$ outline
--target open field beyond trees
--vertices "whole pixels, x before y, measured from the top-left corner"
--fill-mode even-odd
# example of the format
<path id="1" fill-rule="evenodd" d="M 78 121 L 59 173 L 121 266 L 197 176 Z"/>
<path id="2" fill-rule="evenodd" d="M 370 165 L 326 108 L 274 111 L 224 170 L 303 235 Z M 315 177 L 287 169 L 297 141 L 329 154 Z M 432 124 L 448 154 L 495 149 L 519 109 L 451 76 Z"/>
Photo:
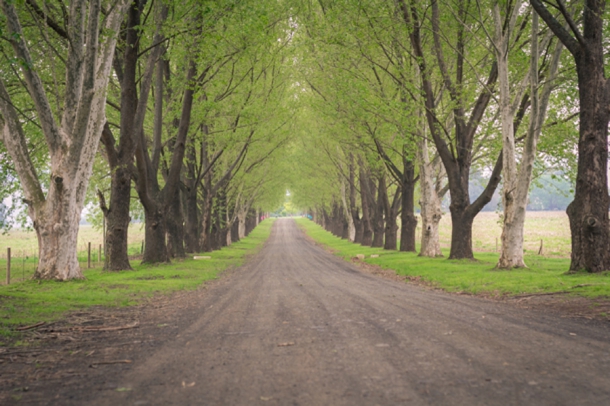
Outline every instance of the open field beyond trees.
<path id="1" fill-rule="evenodd" d="M 527 213 L 526 217 L 524 235 L 524 250 L 530 254 L 539 252 L 541 241 L 543 242 L 543 257 L 569 258 L 571 248 L 569 222 L 567 214 L 562 211 L 532 211 Z M 493 212 L 480 212 L 475 219 L 473 226 L 473 251 L 478 252 L 496 252 L 500 249 L 502 227 L 499 213 Z M 449 213 L 445 213 L 440 222 L 440 241 L 442 249 L 449 249 L 451 240 L 451 218 Z M 421 220 L 418 224 L 417 236 L 421 236 Z"/>

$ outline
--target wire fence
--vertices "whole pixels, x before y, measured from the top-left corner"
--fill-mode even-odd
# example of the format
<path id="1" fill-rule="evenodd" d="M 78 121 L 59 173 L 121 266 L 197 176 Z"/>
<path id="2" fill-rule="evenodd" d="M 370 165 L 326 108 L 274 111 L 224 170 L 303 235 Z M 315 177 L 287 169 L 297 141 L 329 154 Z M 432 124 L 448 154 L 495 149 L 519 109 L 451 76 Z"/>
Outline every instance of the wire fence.
<path id="1" fill-rule="evenodd" d="M 6 285 L 10 283 L 16 283 L 31 279 L 35 273 L 38 263 L 38 253 L 27 250 L 13 250 L 9 247 L 0 254 L 0 285 Z M 98 268 L 103 265 L 104 257 L 103 249 L 101 244 L 94 245 L 89 242 L 78 249 L 77 258 L 81 269 Z"/>

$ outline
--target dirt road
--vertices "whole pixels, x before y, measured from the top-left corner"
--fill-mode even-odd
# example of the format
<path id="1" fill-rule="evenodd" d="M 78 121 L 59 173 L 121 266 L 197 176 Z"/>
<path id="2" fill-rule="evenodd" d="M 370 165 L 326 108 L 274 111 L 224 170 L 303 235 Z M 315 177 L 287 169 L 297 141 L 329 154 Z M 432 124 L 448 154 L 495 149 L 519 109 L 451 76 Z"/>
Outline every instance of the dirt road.
<path id="1" fill-rule="evenodd" d="M 274 224 L 271 237 L 260 254 L 206 293 L 197 309 L 199 315 L 187 328 L 177 331 L 174 339 L 150 351 L 147 358 L 133 364 L 131 370 L 105 378 L 121 384 L 92 391 L 86 404 L 105 405 L 399 405 L 610 405 L 610 329 L 607 324 L 591 323 L 521 310 L 504 304 L 430 291 L 361 273 L 354 266 L 331 255 L 307 240 L 291 219 L 281 219 Z"/>
<path id="2" fill-rule="evenodd" d="M 230 276 L 230 282 L 212 288 L 201 304 L 201 316 L 184 331 L 119 379 L 126 389 L 96 392 L 89 403 L 101 405 L 194 404 L 255 405 L 417 405 L 421 404 L 446 405 L 545 405 L 593 405 L 610 404 L 610 330 L 607 325 L 586 325 L 578 321 L 533 313 L 491 302 L 427 291 L 367 275 L 309 242 L 291 219 L 276 220 L 270 239 L 261 253 L 247 265 Z"/>

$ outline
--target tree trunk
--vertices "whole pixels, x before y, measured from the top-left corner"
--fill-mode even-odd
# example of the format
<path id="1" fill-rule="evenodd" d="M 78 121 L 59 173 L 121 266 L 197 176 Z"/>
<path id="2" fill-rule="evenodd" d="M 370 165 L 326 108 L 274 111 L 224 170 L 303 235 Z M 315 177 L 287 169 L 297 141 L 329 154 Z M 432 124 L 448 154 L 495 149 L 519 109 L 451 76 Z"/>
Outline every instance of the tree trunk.
<path id="1" fill-rule="evenodd" d="M 246 237 L 246 221 L 247 211 L 244 210 L 244 208 L 240 207 L 238 211 L 238 237 L 240 240 Z"/>
<path id="2" fill-rule="evenodd" d="M 37 233 L 39 248 L 39 262 L 33 278 L 44 279 L 65 280 L 83 277 L 77 259 L 77 235 L 86 192 L 105 119 L 106 90 L 110 74 L 117 36 L 128 1 L 121 0 L 100 20 L 100 5 L 94 2 L 70 8 L 69 13 L 64 16 L 69 22 L 67 35 L 71 37 L 70 48 L 65 63 L 65 94 L 59 96 L 62 100 L 61 118 L 57 119 L 58 112 L 52 108 L 37 69 L 48 70 L 46 66 L 41 67 L 39 61 L 33 62 L 29 46 L 39 41 L 49 41 L 42 38 L 27 41 L 13 1 L 0 1 L 0 7 L 3 13 L 3 32 L 8 39 L 3 50 L 6 57 L 20 61 L 14 68 L 22 70 L 18 74 L 35 106 L 40 128 L 44 136 L 43 145 L 49 149 L 50 166 L 46 175 L 51 178 L 46 197 L 30 155 L 30 142 L 26 139 L 22 121 L 4 84 L 5 77 L 10 74 L 7 70 L 0 80 L 0 139 L 10 156 L 21 183 L 25 202 Z M 108 35 L 97 35 L 102 29 Z M 13 52 L 9 52 L 8 45 L 12 46 Z M 42 145 L 34 145 L 39 150 Z"/>
<path id="3" fill-rule="evenodd" d="M 168 209 L 169 215 L 166 220 L 166 229 L 168 236 L 168 250 L 171 257 L 176 258 L 183 258 L 187 256 L 184 247 L 184 238 L 185 234 L 182 207 L 179 188 L 177 188 L 174 198 L 170 200 L 170 205 Z"/>
<path id="4" fill-rule="evenodd" d="M 165 221 L 163 213 L 165 211 L 155 206 L 155 209 L 149 210 L 145 210 L 145 247 L 143 255 L 142 263 L 156 263 L 169 262 L 170 258 L 168 252 L 166 244 L 166 232 Z"/>
<path id="5" fill-rule="evenodd" d="M 517 106 L 513 103 L 510 90 L 508 58 L 510 38 L 516 22 L 516 18 L 520 5 L 520 1 L 516 1 L 507 24 L 500 14 L 500 5 L 496 2 L 493 7 L 493 14 L 495 26 L 495 50 L 498 69 L 498 75 L 500 99 L 499 107 L 502 127 L 503 179 L 503 191 L 502 195 L 504 208 L 504 222 L 502 236 L 502 246 L 500 258 L 497 267 L 502 268 L 525 267 L 523 256 L 523 224 L 525 217 L 525 205 L 516 202 L 517 182 L 517 171 L 516 152 L 514 134 L 514 117 Z M 537 33 L 532 27 L 533 39 Z M 536 42 L 537 47 L 537 37 L 531 42 Z"/>
<path id="6" fill-rule="evenodd" d="M 360 182 L 362 213 L 362 236 L 361 245 L 366 246 L 371 246 L 373 233 L 371 219 L 371 209 L 369 204 L 370 200 L 369 193 L 371 193 L 368 189 L 370 184 L 369 179 L 369 175 L 362 168 L 360 171 Z"/>
<path id="7" fill-rule="evenodd" d="M 383 217 L 384 209 L 383 201 L 384 195 L 387 200 L 387 191 L 385 183 L 385 173 L 380 178 L 377 189 L 377 199 L 374 203 L 373 228 L 373 239 L 371 247 L 383 247 L 384 233 L 385 229 L 384 224 L 384 215 Z M 373 182 L 371 186 L 375 186 Z"/>
<path id="8" fill-rule="evenodd" d="M 348 204 L 346 193 L 346 189 L 345 180 L 341 177 L 341 197 L 345 214 L 346 222 L 346 229 L 343 234 L 345 234 L 342 236 L 352 242 L 356 241 L 355 240 L 356 232 L 355 222 L 352 216 L 353 212 Z"/>
<path id="9" fill-rule="evenodd" d="M 184 238 L 186 252 L 191 253 L 195 253 L 200 251 L 200 247 L 198 242 L 199 230 L 199 222 L 197 198 L 197 189 L 192 189 L 188 188 L 185 192 L 186 205 L 185 228 L 185 240 Z"/>
<path id="10" fill-rule="evenodd" d="M 417 224 L 417 219 L 414 212 L 415 184 L 415 168 L 413 162 L 405 158 L 403 153 L 403 175 L 401 189 L 402 194 L 401 201 L 401 234 L 400 251 L 407 252 L 416 252 L 415 235 Z"/>
<path id="11" fill-rule="evenodd" d="M 39 255 L 38 265 L 34 275 L 34 279 L 50 279 L 63 280 L 83 278 L 77 258 L 77 240 L 82 203 L 78 202 L 74 193 L 64 189 L 63 181 L 54 181 L 52 185 L 46 200 L 35 212 L 31 206 L 29 211 L 38 237 Z"/>
<path id="12" fill-rule="evenodd" d="M 420 202 L 422 222 L 421 246 L 419 255 L 429 257 L 442 257 L 439 239 L 439 223 L 442 217 L 441 203 L 435 188 L 433 176 L 433 165 L 429 159 L 427 142 L 424 137 L 419 147 L 420 161 L 420 190 L 421 198 Z"/>
<path id="13" fill-rule="evenodd" d="M 128 254 L 128 228 L 131 220 L 129 211 L 131 196 L 131 170 L 127 170 L 125 166 L 118 166 L 115 170 L 111 171 L 111 180 L 110 209 L 106 208 L 105 203 L 102 203 L 102 210 L 104 214 L 106 223 L 105 246 L 105 255 L 104 270 L 112 271 L 127 270 L 131 270 Z M 103 196 L 99 191 L 100 200 L 103 202 Z"/>
<path id="14" fill-rule="evenodd" d="M 473 219 L 491 199 L 500 179 L 502 164 L 502 155 L 498 158 L 490 179 L 482 194 L 471 204 L 468 190 L 470 170 L 472 165 L 474 138 L 492 96 L 492 91 L 498 75 L 496 62 L 491 65 L 486 83 L 478 92 L 476 99 L 465 99 L 471 92 L 465 92 L 462 88 L 465 84 L 463 72 L 467 47 L 464 34 L 467 29 L 465 22 L 457 25 L 455 61 L 452 65 L 458 69 L 454 81 L 445 59 L 440 14 L 438 1 L 430 4 L 434 55 L 445 87 L 453 104 L 452 109 L 454 132 L 452 139 L 447 139 L 440 131 L 436 105 L 436 97 L 431 80 L 434 75 L 428 67 L 421 40 L 420 19 L 416 9 L 408 7 L 405 0 L 398 0 L 403 19 L 408 29 L 414 55 L 417 59 L 425 103 L 426 116 L 431 134 L 448 176 L 449 188 L 452 202 L 450 207 L 453 224 L 450 259 L 474 259 L 471 245 L 472 225 Z M 469 2 L 460 2 L 457 13 L 466 19 L 469 14 Z"/>
<path id="15" fill-rule="evenodd" d="M 360 216 L 358 207 L 356 203 L 356 194 L 357 192 L 355 182 L 355 171 L 353 163 L 353 158 L 350 153 L 350 171 L 349 198 L 349 209 L 351 212 L 351 217 L 353 221 L 355 230 L 353 242 L 356 243 L 361 243 L 363 236 L 363 225 Z"/>
<path id="16" fill-rule="evenodd" d="M 580 134 L 578 146 L 578 167 L 574 200 L 567 208 L 572 238 L 572 249 L 570 271 L 576 272 L 584 269 L 590 272 L 602 272 L 610 269 L 610 257 L 609 220 L 608 213 L 609 205 L 607 175 L 608 149 L 607 139 L 610 116 L 610 81 L 603 78 L 603 64 L 590 64 L 584 54 L 581 60 L 577 62 L 580 100 Z M 603 59 L 600 49 L 600 53 L 596 59 Z"/>
<path id="17" fill-rule="evenodd" d="M 608 215 L 609 203 L 607 175 L 608 145 L 608 124 L 610 120 L 610 81 L 605 77 L 604 46 L 604 22 L 602 18 L 607 1 L 603 0 L 586 0 L 583 10 L 582 30 L 576 39 L 573 35 L 577 27 L 572 27 L 570 32 L 557 21 L 540 0 L 529 0 L 536 11 L 571 53 L 576 63 L 579 89 L 580 109 L 579 117 L 580 121 L 578 152 L 578 166 L 574 199 L 567 208 L 572 238 L 572 247 L 570 271 L 574 272 L 584 270 L 591 272 L 599 272 L 610 270 L 610 238 L 609 229 L 610 223 Z M 581 19 L 569 17 L 575 22 Z"/>
<path id="18" fill-rule="evenodd" d="M 397 250 L 397 232 L 398 230 L 397 219 L 399 207 L 399 202 L 402 202 L 401 195 L 402 197 L 401 187 L 397 188 L 393 198 L 392 204 L 390 204 L 385 181 L 385 176 L 379 181 L 379 187 L 387 191 L 380 196 L 383 206 L 385 218 L 385 228 L 384 233 L 385 237 L 384 242 L 384 249 L 391 250 Z"/>
<path id="19" fill-rule="evenodd" d="M 474 259 L 472 248 L 472 231 L 473 217 L 463 208 L 452 203 L 450 207 L 452 222 L 452 240 L 449 259 Z"/>

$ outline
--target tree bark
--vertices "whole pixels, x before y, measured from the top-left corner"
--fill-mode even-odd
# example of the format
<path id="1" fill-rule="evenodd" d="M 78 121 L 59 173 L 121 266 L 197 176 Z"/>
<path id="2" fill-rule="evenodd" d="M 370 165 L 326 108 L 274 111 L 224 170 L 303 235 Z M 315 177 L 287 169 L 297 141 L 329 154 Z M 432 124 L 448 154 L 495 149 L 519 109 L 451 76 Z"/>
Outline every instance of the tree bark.
<path id="1" fill-rule="evenodd" d="M 121 66 L 117 67 L 120 71 L 121 100 L 120 104 L 121 114 L 119 144 L 115 150 L 115 140 L 108 124 L 104 127 L 102 138 L 111 172 L 110 207 L 101 207 L 106 218 L 105 253 L 104 269 L 110 271 L 131 270 L 128 255 L 128 230 L 131 219 L 130 214 L 130 206 L 132 185 L 131 181 L 133 174 L 136 143 L 135 131 L 142 126 L 144 118 L 155 65 L 164 50 L 162 46 L 158 46 L 150 52 L 146 67 L 141 79 L 141 88 L 139 100 L 137 89 L 137 73 L 139 53 L 141 15 L 145 12 L 144 8 L 145 2 L 133 1 L 129 9 L 125 34 L 124 52 Z M 167 16 L 167 8 L 162 6 L 157 23 L 157 31 L 153 39 L 155 43 L 161 42 L 160 28 Z M 115 66 L 120 65 L 122 61 L 114 60 Z"/>
<path id="2" fill-rule="evenodd" d="M 578 166 L 574 201 L 567 207 L 572 239 L 572 247 L 570 271 L 602 272 L 610 269 L 610 223 L 608 215 L 609 203 L 607 176 L 608 144 L 608 124 L 610 120 L 610 81 L 605 77 L 604 48 L 603 42 L 604 22 L 602 18 L 606 4 L 606 0 L 585 0 L 582 31 L 581 33 L 562 3 L 557 4 L 568 23 L 571 33 L 559 23 L 540 0 L 529 0 L 536 11 L 571 53 L 576 63 L 579 89 L 580 109 L 580 124 L 578 150 Z"/>
<path id="3" fill-rule="evenodd" d="M 387 191 L 385 181 L 385 174 L 382 174 L 379 179 L 377 190 L 377 199 L 374 203 L 373 228 L 373 239 L 371 247 L 383 247 L 384 243 L 384 233 L 385 229 L 384 224 L 384 207 L 383 202 L 384 196 L 387 200 Z M 372 191 L 374 188 L 374 182 L 372 182 L 371 189 Z"/>
<path id="4" fill-rule="evenodd" d="M 383 199 L 385 221 L 384 240 L 384 249 L 391 250 L 397 250 L 397 234 L 398 230 L 397 219 L 400 206 L 399 206 L 402 202 L 402 194 L 401 187 L 398 187 L 394 195 L 392 203 L 389 202 L 389 196 L 385 193 Z"/>
<path id="5" fill-rule="evenodd" d="M 359 177 L 362 211 L 362 236 L 361 245 L 366 246 L 371 246 L 373 233 L 371 218 L 370 195 L 369 185 L 370 185 L 369 179 L 370 175 L 365 170 L 361 168 Z"/>
<path id="6" fill-rule="evenodd" d="M 424 137 L 420 143 L 419 151 L 420 159 L 420 185 L 421 195 L 420 202 L 422 222 L 421 247 L 419 255 L 429 257 L 442 257 L 439 238 L 439 223 L 442 217 L 441 203 L 434 184 L 433 173 L 433 166 L 429 158 L 427 141 Z"/>
<path id="7" fill-rule="evenodd" d="M 406 158 L 405 154 L 403 154 L 403 170 L 401 182 L 401 234 L 400 251 L 405 252 L 416 252 L 415 236 L 417 224 L 417 219 L 414 212 L 415 184 L 416 184 L 415 167 L 412 161 Z"/>
<path id="8" fill-rule="evenodd" d="M 500 257 L 496 267 L 506 269 L 518 267 L 525 267 L 523 244 L 524 234 L 524 226 L 530 186 L 537 148 L 537 144 L 546 115 L 550 95 L 553 89 L 563 47 L 559 41 L 552 53 L 544 87 L 539 91 L 538 72 L 539 49 L 546 48 L 546 44 L 550 38 L 545 38 L 539 48 L 538 27 L 538 13 L 532 13 L 532 32 L 530 56 L 530 69 L 529 73 L 531 108 L 529 128 L 526 137 L 520 165 L 518 169 L 514 166 L 506 166 L 506 160 L 516 160 L 515 156 L 504 154 L 504 174 L 505 182 L 503 199 L 504 203 L 504 224 L 501 238 L 502 242 Z M 502 135 L 505 142 L 503 150 L 515 151 L 510 146 L 510 138 L 514 138 L 520 117 L 511 132 Z M 514 104 L 510 109 L 509 114 L 503 115 L 503 120 L 515 120 L 512 113 L 515 109 Z M 507 71 L 500 78 L 502 83 L 507 81 Z M 498 58 L 500 64 L 506 63 L 502 58 Z M 502 131 L 510 131 L 509 127 Z M 507 179 L 511 179 L 508 183 Z"/>
<path id="9" fill-rule="evenodd" d="M 168 210 L 169 214 L 166 221 L 167 240 L 169 253 L 172 258 L 182 258 L 186 257 L 186 252 L 184 246 L 185 233 L 184 226 L 184 218 L 181 201 L 180 193 L 180 188 L 177 188 L 175 192 L 174 198 L 170 199 Z"/>

